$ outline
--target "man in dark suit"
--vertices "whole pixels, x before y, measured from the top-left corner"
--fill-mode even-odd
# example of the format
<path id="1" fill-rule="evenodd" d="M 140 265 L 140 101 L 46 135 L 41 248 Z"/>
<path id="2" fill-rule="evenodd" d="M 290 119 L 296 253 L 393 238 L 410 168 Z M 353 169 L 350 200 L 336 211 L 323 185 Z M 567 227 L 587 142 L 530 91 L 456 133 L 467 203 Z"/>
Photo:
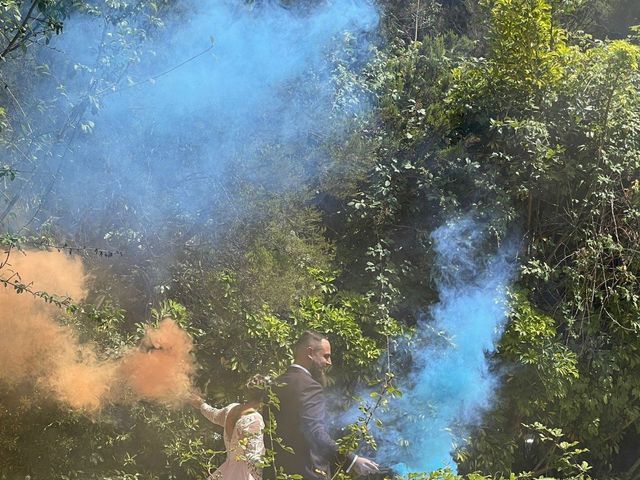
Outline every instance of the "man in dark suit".
<path id="1" fill-rule="evenodd" d="M 275 437 L 281 437 L 284 447 L 290 447 L 293 451 L 284 450 L 277 442 L 273 445 L 276 470 L 282 469 L 288 475 L 299 474 L 306 480 L 325 480 L 331 476 L 331 466 L 340 463 L 347 473 L 352 470 L 360 475 L 378 472 L 378 465 L 371 460 L 351 453 L 344 455 L 339 454 L 337 443 L 329 436 L 326 427 L 326 402 L 323 389 L 326 385 L 325 374 L 326 368 L 331 365 L 331 345 L 326 337 L 315 332 L 305 331 L 294 346 L 294 362 L 283 375 L 278 378 L 274 390 L 280 402 L 279 409 L 272 409 L 272 414 L 276 422 Z"/>

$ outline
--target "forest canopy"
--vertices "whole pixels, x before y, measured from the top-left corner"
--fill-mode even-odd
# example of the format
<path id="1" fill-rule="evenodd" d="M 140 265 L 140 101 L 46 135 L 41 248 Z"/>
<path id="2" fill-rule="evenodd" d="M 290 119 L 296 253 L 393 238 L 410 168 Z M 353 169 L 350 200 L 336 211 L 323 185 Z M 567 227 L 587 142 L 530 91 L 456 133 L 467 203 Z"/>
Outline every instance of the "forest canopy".
<path id="1" fill-rule="evenodd" d="M 435 479 L 634 479 L 640 476 L 640 5 L 636 0 L 231 0 L 227 2 L 180 0 L 3 0 L 0 4 L 0 244 L 0 479 L 203 479 L 225 459 L 222 435 L 184 403 L 187 390 L 195 389 L 215 405 L 236 401 L 246 380 L 256 373 L 278 375 L 291 363 L 291 344 L 307 328 L 328 334 L 335 352 L 330 376 L 331 428 L 342 445 L 377 459 L 392 477 Z"/>

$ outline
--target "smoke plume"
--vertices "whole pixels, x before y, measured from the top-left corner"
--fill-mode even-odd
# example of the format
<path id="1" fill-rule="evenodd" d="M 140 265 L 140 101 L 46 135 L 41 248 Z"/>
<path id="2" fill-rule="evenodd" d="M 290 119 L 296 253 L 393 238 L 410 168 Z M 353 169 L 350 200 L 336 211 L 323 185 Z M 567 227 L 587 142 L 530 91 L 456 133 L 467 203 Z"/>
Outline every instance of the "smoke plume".
<path id="1" fill-rule="evenodd" d="M 129 351 L 121 360 L 118 372 L 121 377 L 129 387 L 135 398 L 157 401 L 168 404 L 180 403 L 192 390 L 191 378 L 195 372 L 195 365 L 190 354 L 193 347 L 191 338 L 174 322 L 170 319 L 164 319 L 159 325 L 157 329 L 147 327 L 146 333 L 139 349 Z"/>
<path id="2" fill-rule="evenodd" d="M 35 394 L 49 396 L 74 409 L 97 411 L 108 403 L 130 402 L 141 399 L 172 405 L 181 404 L 191 389 L 191 378 L 195 370 L 191 338 L 170 319 L 165 319 L 155 328 L 148 327 L 140 346 L 126 349 L 118 359 L 103 359 L 93 343 L 82 343 L 72 328 L 59 322 L 62 313 L 60 309 L 26 292 L 19 294 L 10 286 L 0 290 L 0 328 L 3 333 L 0 337 L 0 383 L 9 389 L 24 387 L 32 389 Z M 0 276 L 5 279 L 12 278 L 30 286 L 31 291 L 71 297 L 74 302 L 81 302 L 87 294 L 87 277 L 80 259 L 57 251 L 12 252 L 7 264 L 0 271 Z"/>
<path id="3" fill-rule="evenodd" d="M 9 189 L 29 188 L 42 204 L 34 222 L 44 221 L 55 210 L 56 222 L 71 236 L 81 230 L 87 242 L 107 241 L 118 250 L 130 246 L 129 253 L 145 247 L 151 239 L 161 238 L 174 224 L 194 226 L 188 232 L 196 231 L 200 223 L 222 224 L 227 218 L 254 214 L 235 195 L 248 186 L 271 192 L 294 191 L 317 174 L 317 165 L 323 154 L 319 140 L 340 129 L 340 119 L 359 109 L 356 97 L 343 98 L 342 105 L 336 105 L 338 67 L 357 67 L 369 50 L 367 36 L 376 29 L 378 17 L 374 5 L 367 0 L 336 0 L 312 2 L 180 0 L 165 15 L 163 29 L 141 25 L 143 41 L 125 32 L 135 31 L 134 18 L 112 24 L 101 17 L 75 15 L 68 20 L 63 34 L 51 40 L 51 48 L 42 50 L 40 60 L 48 63 L 51 73 L 41 78 L 39 94 L 43 101 L 58 97 L 62 82 L 65 94 L 55 114 L 61 132 L 74 113 L 82 112 L 82 119 L 69 143 L 55 147 L 53 165 L 17 179 Z M 43 117 L 41 131 L 51 131 L 51 119 Z M 32 125 L 37 125 L 39 103 L 34 102 Z M 51 169 L 61 172 L 50 187 Z M 14 228 L 22 226 L 18 217 Z M 40 199 L 42 188 L 48 193 Z"/>
<path id="4" fill-rule="evenodd" d="M 402 473 L 430 471 L 448 466 L 455 468 L 451 455 L 459 439 L 478 418 L 479 413 L 491 402 L 496 380 L 488 368 L 487 354 L 493 351 L 503 329 L 506 313 L 505 293 L 513 274 L 516 251 L 512 245 L 506 243 L 493 255 L 487 257 L 487 235 L 482 225 L 466 218 L 443 226 L 432 234 L 436 256 L 435 282 L 439 293 L 439 301 L 419 323 L 417 333 L 410 346 L 411 368 L 409 372 L 397 372 L 403 396 L 390 402 L 389 410 L 379 415 L 386 427 L 375 434 L 379 437 L 379 450 L 376 457 L 381 464 L 392 465 Z"/>

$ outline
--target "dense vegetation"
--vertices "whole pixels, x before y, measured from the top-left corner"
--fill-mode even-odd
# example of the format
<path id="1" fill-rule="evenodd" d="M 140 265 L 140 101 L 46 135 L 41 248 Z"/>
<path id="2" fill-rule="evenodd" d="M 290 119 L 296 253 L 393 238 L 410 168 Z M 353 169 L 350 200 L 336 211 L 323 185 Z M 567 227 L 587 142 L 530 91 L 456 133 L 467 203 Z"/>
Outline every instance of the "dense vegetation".
<path id="1" fill-rule="evenodd" d="M 196 383 L 214 403 L 235 400 L 239 385 L 254 372 L 279 372 L 289 361 L 288 347 L 299 332 L 309 327 L 331 333 L 336 354 L 333 381 L 344 391 L 384 380 L 387 349 L 410 338 L 421 316 L 439 297 L 431 277 L 434 257 L 430 234 L 446 220 L 468 215 L 484 223 L 491 234 L 486 253 L 515 236 L 521 244 L 518 276 L 510 291 L 510 319 L 490 361 L 500 379 L 492 405 L 453 454 L 461 474 L 473 478 L 631 479 L 640 476 L 640 35 L 640 4 L 632 0 L 381 0 L 381 24 L 367 58 L 331 57 L 334 111 L 350 111 L 345 105 L 368 104 L 356 113 L 331 117 L 335 130 L 287 145 L 262 144 L 259 157 L 242 157 L 226 169 L 225 193 L 197 212 L 170 211 L 186 186 L 168 187 L 162 229 L 151 228 L 142 205 L 130 205 L 107 182 L 96 194 L 104 203 L 75 197 L 70 204 L 57 199 L 55 186 L 64 164 L 83 155 L 95 178 L 126 178 L 128 171 L 112 171 L 113 159 L 91 155 L 92 134 L 110 97 L 103 93 L 126 86 L 129 69 L 153 61 L 148 42 L 179 21 L 189 3 L 171 0 L 131 2 L 97 1 L 8 0 L 1 2 L 0 178 L 3 190 L 0 211 L 3 245 L 15 249 L 68 245 L 74 255 L 83 255 L 94 280 L 87 304 L 64 319 L 111 356 L 139 339 L 140 323 L 171 315 L 194 336 L 200 370 Z M 95 417 L 0 386 L 0 479 L 137 479 L 200 478 L 220 461 L 221 439 L 189 409 L 177 410 L 147 403 L 110 407 Z M 87 17 L 103 19 L 104 29 L 96 58 L 74 59 L 75 65 L 55 65 L 46 49 Z M 327 79 L 310 73 L 305 80 L 308 111 Z M 193 160 L 200 154 L 187 139 L 172 152 Z M 156 137 L 141 124 L 139 131 L 119 132 L 120 138 Z M 163 157 L 144 145 L 131 154 Z M 450 471 L 439 471 L 425 478 L 459 478 Z"/>

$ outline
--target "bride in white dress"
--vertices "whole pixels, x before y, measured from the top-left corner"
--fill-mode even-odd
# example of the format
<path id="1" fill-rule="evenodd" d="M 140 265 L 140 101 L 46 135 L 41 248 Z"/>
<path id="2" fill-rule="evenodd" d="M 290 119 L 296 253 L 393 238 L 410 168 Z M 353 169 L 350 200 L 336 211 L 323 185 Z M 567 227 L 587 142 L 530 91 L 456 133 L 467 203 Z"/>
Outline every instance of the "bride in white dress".
<path id="1" fill-rule="evenodd" d="M 209 476 L 207 480 L 262 480 L 262 474 L 261 462 L 265 451 L 263 437 L 264 423 L 260 410 L 264 398 L 266 394 L 269 378 L 261 375 L 255 375 L 246 383 L 246 393 L 247 401 L 243 403 L 233 403 L 221 409 L 213 407 L 197 396 L 193 396 L 191 404 L 195 407 L 199 408 L 202 414 L 213 423 L 223 427 L 224 442 L 227 455 L 225 462 Z"/>

